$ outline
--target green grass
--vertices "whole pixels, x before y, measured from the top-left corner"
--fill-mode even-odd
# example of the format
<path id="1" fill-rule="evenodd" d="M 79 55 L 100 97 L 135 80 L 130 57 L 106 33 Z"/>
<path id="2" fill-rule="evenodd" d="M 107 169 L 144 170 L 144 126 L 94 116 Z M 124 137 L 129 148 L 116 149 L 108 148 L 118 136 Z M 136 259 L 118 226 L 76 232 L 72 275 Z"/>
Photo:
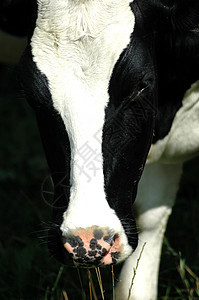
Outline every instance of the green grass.
<path id="1" fill-rule="evenodd" d="M 20 299 L 37 300 L 66 300 L 66 292 L 70 300 L 89 299 L 89 282 L 86 270 L 80 270 L 81 281 L 84 291 L 82 290 L 77 269 L 63 267 L 49 256 L 46 243 L 46 229 L 51 218 L 51 209 L 41 198 L 41 186 L 44 179 L 49 174 L 35 119 L 34 113 L 19 92 L 16 92 L 15 71 L 12 67 L 0 66 L 0 189 L 0 300 Z M 199 299 L 199 178 L 199 158 L 191 161 L 185 165 L 181 186 L 173 213 L 170 218 L 163 246 L 163 251 L 160 270 L 159 299 Z M 106 300 L 110 300 L 112 293 L 112 274 L 110 269 L 101 271 Z M 95 271 L 93 269 L 91 273 L 98 299 L 101 299 L 101 293 Z M 114 269 L 117 282 L 119 267 Z"/>

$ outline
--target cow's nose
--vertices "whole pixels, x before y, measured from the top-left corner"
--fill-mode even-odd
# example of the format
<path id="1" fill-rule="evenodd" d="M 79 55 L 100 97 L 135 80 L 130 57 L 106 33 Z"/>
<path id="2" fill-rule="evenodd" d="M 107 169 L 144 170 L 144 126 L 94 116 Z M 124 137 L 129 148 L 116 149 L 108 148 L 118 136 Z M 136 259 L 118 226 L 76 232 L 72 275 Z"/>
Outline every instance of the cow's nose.
<path id="1" fill-rule="evenodd" d="M 115 264 L 120 257 L 120 253 L 122 249 L 122 247 L 120 243 L 120 239 L 118 234 L 111 230 L 105 228 L 101 228 L 91 227 L 86 229 L 80 229 L 72 231 L 63 238 L 64 247 L 70 255 L 75 265 L 85 266 L 108 265 Z"/>

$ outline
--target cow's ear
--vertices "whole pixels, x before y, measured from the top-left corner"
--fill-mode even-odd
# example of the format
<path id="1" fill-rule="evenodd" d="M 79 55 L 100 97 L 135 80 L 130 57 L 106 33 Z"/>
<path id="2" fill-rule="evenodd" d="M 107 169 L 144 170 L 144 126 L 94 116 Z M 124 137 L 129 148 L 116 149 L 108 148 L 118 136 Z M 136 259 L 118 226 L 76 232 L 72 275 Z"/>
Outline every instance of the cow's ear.
<path id="1" fill-rule="evenodd" d="M 157 3 L 158 7 L 162 9 L 169 19 L 172 24 L 174 30 L 175 29 L 181 31 L 188 31 L 192 30 L 197 29 L 199 28 L 199 0 L 152 0 L 153 3 Z"/>

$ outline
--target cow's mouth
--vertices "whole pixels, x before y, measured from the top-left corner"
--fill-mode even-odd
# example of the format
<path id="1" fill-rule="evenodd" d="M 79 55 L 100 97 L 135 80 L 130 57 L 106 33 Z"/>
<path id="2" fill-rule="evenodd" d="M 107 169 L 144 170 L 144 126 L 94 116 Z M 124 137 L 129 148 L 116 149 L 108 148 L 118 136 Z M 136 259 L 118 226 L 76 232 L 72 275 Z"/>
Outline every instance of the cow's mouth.
<path id="1" fill-rule="evenodd" d="M 102 266 L 116 264 L 120 259 L 121 255 L 121 251 L 124 245 L 120 244 L 120 239 L 118 234 L 109 233 L 105 230 L 91 228 L 86 230 L 81 229 L 77 231 L 75 235 L 71 235 L 63 238 L 64 246 L 66 250 L 67 254 L 69 254 L 75 266 L 89 267 Z"/>
<path id="2" fill-rule="evenodd" d="M 83 230 L 84 229 L 78 230 L 74 235 L 63 236 L 60 230 L 51 229 L 49 233 L 49 241 L 48 243 L 49 249 L 53 257 L 62 263 L 69 266 L 74 266 L 90 268 L 100 266 L 104 267 L 117 264 L 121 262 L 126 259 L 126 255 L 124 258 L 124 246 L 119 235 L 105 229 L 101 230 L 94 227 L 89 228 L 91 229 Z"/>

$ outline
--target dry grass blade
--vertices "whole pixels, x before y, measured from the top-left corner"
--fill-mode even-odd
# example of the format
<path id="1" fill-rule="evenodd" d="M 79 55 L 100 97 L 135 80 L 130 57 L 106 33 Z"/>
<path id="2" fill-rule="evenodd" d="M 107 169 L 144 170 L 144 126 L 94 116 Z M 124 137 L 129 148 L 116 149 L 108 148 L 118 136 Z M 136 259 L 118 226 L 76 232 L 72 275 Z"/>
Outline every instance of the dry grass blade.
<path id="1" fill-rule="evenodd" d="M 97 297 L 94 286 L 92 279 L 90 270 L 88 268 L 87 272 L 88 272 L 89 285 L 90 299 L 91 300 L 92 300 L 92 295 L 93 293 L 94 300 L 98 300 Z"/>
<path id="2" fill-rule="evenodd" d="M 104 296 L 104 294 L 102 282 L 101 275 L 99 267 L 98 267 L 96 268 L 95 268 L 97 276 L 98 282 L 99 284 L 102 297 L 103 300 L 105 299 Z"/>
<path id="3" fill-rule="evenodd" d="M 185 263 L 185 268 L 188 273 L 196 280 L 196 287 L 199 291 L 199 278 Z"/>
<path id="4" fill-rule="evenodd" d="M 112 272 L 112 282 L 113 296 L 113 300 L 115 300 L 115 283 L 114 278 L 115 280 L 114 275 L 114 268 L 112 264 L 111 274 Z"/>
<path id="5" fill-rule="evenodd" d="M 64 299 L 65 300 L 69 300 L 68 296 L 65 290 L 62 291 Z"/>
<path id="6" fill-rule="evenodd" d="M 127 300 L 131 299 L 130 298 L 133 285 L 136 274 L 136 273 L 139 263 L 140 260 L 145 246 L 146 245 L 146 241 L 143 245 L 138 258 L 137 260 L 136 267 L 134 269 L 134 273 L 132 278 L 131 283 L 129 290 L 129 294 Z"/>
<path id="7" fill-rule="evenodd" d="M 80 283 L 82 294 L 82 299 L 85 300 L 86 300 L 86 296 L 85 291 L 84 291 L 82 282 L 80 272 L 78 268 L 77 267 L 77 271 Z"/>
<path id="8" fill-rule="evenodd" d="M 87 268 L 89 282 L 89 288 L 90 300 L 92 300 L 92 285 L 91 280 L 92 282 L 90 270 L 88 269 Z"/>

